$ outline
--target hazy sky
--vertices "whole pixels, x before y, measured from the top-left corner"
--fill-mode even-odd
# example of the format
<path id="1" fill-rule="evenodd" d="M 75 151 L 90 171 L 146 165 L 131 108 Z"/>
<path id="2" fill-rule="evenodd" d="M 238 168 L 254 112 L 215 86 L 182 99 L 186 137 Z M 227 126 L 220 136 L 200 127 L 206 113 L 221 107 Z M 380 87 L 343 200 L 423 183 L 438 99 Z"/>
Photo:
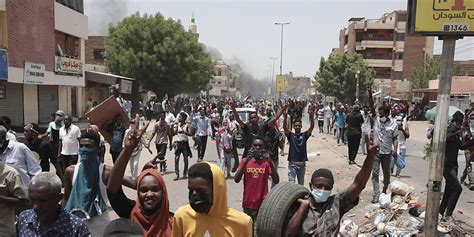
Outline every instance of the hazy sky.
<path id="1" fill-rule="evenodd" d="M 280 27 L 273 22 L 291 22 L 284 28 L 283 57 L 283 73 L 291 72 L 295 75 L 313 76 L 318 67 L 319 61 L 322 56 L 327 57 L 333 47 L 338 47 L 338 31 L 347 26 L 349 17 L 364 17 L 369 19 L 380 18 L 384 13 L 406 8 L 406 0 L 343 0 L 271 1 L 264 0 L 258 1 L 237 0 L 233 1 L 224 0 L 192 1 L 174 0 L 170 1 L 150 0 L 85 0 L 85 14 L 89 16 L 89 29 L 90 35 L 105 34 L 107 23 L 119 20 L 123 17 L 139 11 L 141 13 L 152 13 L 161 12 L 164 16 L 180 20 L 187 30 L 193 11 L 195 16 L 200 36 L 199 41 L 220 51 L 225 61 L 232 62 L 239 61 L 244 68 L 258 78 L 269 78 L 272 62 L 269 57 L 280 57 Z M 458 41 L 458 47 L 456 54 L 456 59 L 474 59 L 474 39 L 473 37 Z M 441 44 L 437 42 L 434 49 L 435 53 L 441 53 Z M 279 59 L 275 63 L 275 74 L 279 69 Z"/>

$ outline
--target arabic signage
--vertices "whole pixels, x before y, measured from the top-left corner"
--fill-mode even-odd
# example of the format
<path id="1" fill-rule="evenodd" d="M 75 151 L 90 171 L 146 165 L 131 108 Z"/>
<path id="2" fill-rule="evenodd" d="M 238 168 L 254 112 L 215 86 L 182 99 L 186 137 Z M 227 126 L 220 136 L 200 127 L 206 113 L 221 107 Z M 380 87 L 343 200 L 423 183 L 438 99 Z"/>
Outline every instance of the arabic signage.
<path id="1" fill-rule="evenodd" d="M 46 65 L 37 63 L 25 61 L 24 72 L 24 83 L 27 84 L 43 84 L 45 77 L 45 66 Z"/>
<path id="2" fill-rule="evenodd" d="M 8 78 L 8 57 L 7 50 L 3 49 L 0 49 L 0 80 L 7 80 Z"/>
<path id="3" fill-rule="evenodd" d="M 82 60 L 70 58 L 67 57 L 55 56 L 55 72 L 57 73 L 70 74 L 81 76 L 83 75 L 83 65 L 81 61 Z"/>
<path id="4" fill-rule="evenodd" d="M 280 93 L 285 91 L 285 80 L 283 75 L 277 75 L 276 78 L 276 91 Z"/>
<path id="5" fill-rule="evenodd" d="M 408 28 L 411 33 L 418 33 L 424 35 L 459 35 L 461 36 L 474 35 L 474 0 L 411 0 L 408 4 L 409 13 L 408 22 Z"/>

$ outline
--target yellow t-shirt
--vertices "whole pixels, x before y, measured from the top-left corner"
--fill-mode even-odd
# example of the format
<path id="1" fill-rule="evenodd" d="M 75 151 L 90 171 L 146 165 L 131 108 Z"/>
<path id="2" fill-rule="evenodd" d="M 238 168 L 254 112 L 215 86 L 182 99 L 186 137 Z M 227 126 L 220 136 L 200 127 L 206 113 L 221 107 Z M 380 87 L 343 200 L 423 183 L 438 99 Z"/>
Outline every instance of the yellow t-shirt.
<path id="1" fill-rule="evenodd" d="M 213 203 L 208 214 L 201 214 L 194 211 L 189 204 L 179 208 L 174 215 L 173 230 L 173 237 L 193 237 L 197 236 L 236 237 L 251 237 L 253 223 L 250 217 L 244 213 L 228 207 L 227 202 L 227 189 L 226 184 L 222 170 L 215 164 L 207 163 L 210 165 L 213 176 Z"/>

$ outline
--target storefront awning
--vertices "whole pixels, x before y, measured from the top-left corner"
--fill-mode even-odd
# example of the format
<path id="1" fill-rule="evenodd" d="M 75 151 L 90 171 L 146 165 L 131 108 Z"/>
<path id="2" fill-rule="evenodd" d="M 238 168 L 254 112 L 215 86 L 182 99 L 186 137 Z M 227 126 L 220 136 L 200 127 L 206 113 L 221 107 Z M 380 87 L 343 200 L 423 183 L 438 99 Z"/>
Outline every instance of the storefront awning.
<path id="1" fill-rule="evenodd" d="M 135 79 L 117 75 L 106 73 L 85 70 L 85 80 L 109 85 L 114 85 L 119 83 L 120 82 L 116 79 L 123 79 L 131 81 L 135 81 Z"/>

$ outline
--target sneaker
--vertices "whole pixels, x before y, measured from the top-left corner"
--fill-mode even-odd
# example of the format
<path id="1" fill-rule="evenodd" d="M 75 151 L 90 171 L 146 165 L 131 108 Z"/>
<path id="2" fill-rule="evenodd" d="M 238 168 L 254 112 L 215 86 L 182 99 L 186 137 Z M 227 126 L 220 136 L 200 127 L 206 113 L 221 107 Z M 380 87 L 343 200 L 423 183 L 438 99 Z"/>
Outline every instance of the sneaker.
<path id="1" fill-rule="evenodd" d="M 175 181 L 179 180 L 179 175 L 175 176 L 176 177 L 172 180 Z"/>
<path id="2" fill-rule="evenodd" d="M 188 178 L 186 173 L 185 175 L 184 173 L 183 178 L 183 179 L 187 179 Z"/>
<path id="3" fill-rule="evenodd" d="M 442 218 L 442 221 L 447 222 L 454 223 L 455 221 L 453 217 L 451 216 L 446 216 Z"/>
<path id="4" fill-rule="evenodd" d="M 349 161 L 349 165 L 353 165 L 356 164 L 354 161 Z"/>

